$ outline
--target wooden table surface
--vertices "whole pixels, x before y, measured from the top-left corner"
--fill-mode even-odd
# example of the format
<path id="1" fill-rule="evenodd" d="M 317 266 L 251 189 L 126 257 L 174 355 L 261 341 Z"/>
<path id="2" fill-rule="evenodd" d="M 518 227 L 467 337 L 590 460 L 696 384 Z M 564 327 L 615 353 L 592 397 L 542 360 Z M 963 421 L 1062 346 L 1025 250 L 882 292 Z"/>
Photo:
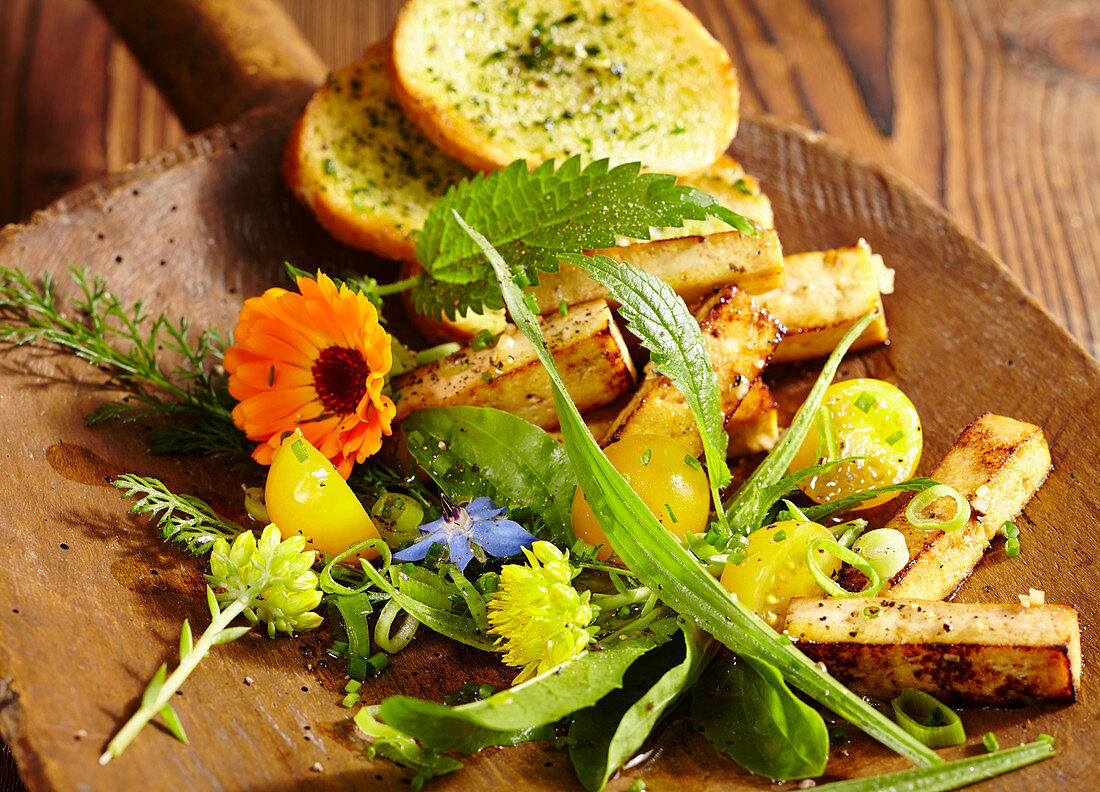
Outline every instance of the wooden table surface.
<path id="1" fill-rule="evenodd" d="M 685 0 L 731 52 L 741 79 L 743 113 L 766 113 L 831 135 L 862 156 L 894 168 L 947 208 L 962 227 L 991 247 L 1028 290 L 1095 357 L 1100 354 L 1100 2 L 1093 0 L 766 0 Z M 0 224 L 21 221 L 67 192 L 183 140 L 183 128 L 88 0 L 1 0 L 0 5 Z M 287 7 L 326 62 L 335 66 L 351 60 L 388 30 L 400 0 L 284 0 Z M 0 751 L 0 788 L 11 779 Z"/>
<path id="2" fill-rule="evenodd" d="M 1100 353 L 1100 3 L 1091 0 L 687 0 L 709 29 L 730 48 L 741 79 L 743 112 L 764 113 L 832 135 L 863 156 L 896 169 L 946 208 L 964 228 L 990 247 L 1048 311 L 1095 357 Z M 185 133 L 89 0 L 3 0 L 0 4 L 0 224 L 23 219 L 66 192 L 180 141 Z M 401 0 L 285 0 L 287 7 L 327 63 L 344 64 L 387 31 Z"/>

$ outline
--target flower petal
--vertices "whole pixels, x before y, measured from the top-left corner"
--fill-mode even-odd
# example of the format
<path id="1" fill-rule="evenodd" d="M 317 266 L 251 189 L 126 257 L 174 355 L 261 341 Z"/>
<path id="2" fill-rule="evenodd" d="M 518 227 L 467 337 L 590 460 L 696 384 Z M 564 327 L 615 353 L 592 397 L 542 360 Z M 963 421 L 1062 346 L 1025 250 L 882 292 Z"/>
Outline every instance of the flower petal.
<path id="1" fill-rule="evenodd" d="M 471 540 L 492 556 L 501 557 L 509 557 L 520 553 L 522 548 L 531 547 L 537 539 L 519 524 L 513 521 L 504 519 L 484 520 L 475 521 L 469 532 Z"/>
<path id="2" fill-rule="evenodd" d="M 407 548 L 403 550 L 393 554 L 392 558 L 403 561 L 419 561 L 424 559 L 433 544 L 447 544 L 447 538 L 445 532 L 441 531 L 437 531 L 424 538 Z"/>
<path id="3" fill-rule="evenodd" d="M 471 518 L 475 520 L 486 520 L 494 518 L 506 513 L 506 507 L 498 507 L 489 497 L 481 496 L 471 501 L 469 505 L 465 507 Z"/>
<path id="4" fill-rule="evenodd" d="M 458 567 L 460 571 L 464 571 L 474 554 L 470 546 L 470 539 L 466 534 L 460 533 L 452 534 L 448 541 L 448 545 L 450 552 L 450 562 Z"/>

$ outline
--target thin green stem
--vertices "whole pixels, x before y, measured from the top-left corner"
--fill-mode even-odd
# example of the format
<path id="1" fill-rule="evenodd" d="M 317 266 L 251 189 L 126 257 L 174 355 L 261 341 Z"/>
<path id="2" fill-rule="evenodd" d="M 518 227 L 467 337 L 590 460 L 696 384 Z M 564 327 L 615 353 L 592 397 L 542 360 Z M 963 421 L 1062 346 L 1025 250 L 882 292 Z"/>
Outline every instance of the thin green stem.
<path id="1" fill-rule="evenodd" d="M 414 287 L 418 281 L 418 276 L 412 276 L 412 277 L 394 282 L 389 284 L 381 284 L 376 287 L 376 293 L 381 296 L 385 296 L 402 292 Z"/>
<path id="2" fill-rule="evenodd" d="M 186 656 L 180 658 L 180 665 L 168 676 L 157 695 L 151 703 L 142 705 L 116 734 L 99 760 L 100 765 L 105 765 L 113 758 L 119 756 L 151 719 L 165 707 L 190 674 L 213 646 L 216 638 L 228 625 L 248 607 L 251 597 L 242 595 L 233 601 L 214 618 Z"/>

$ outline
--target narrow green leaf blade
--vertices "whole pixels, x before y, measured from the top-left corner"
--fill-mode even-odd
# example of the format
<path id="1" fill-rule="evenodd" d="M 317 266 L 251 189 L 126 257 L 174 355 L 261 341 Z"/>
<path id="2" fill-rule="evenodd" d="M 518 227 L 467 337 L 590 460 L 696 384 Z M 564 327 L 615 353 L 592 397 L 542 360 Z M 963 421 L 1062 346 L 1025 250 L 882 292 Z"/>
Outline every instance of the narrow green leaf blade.
<path id="1" fill-rule="evenodd" d="M 220 631 L 213 639 L 213 645 L 221 645 L 229 643 L 238 639 L 246 634 L 251 630 L 251 626 L 241 626 L 239 627 L 228 627 Z"/>
<path id="2" fill-rule="evenodd" d="M 151 707 L 155 701 L 161 690 L 165 681 L 167 673 L 167 664 L 163 663 L 158 669 L 148 684 L 143 694 L 141 705 L 143 709 Z"/>
<path id="3" fill-rule="evenodd" d="M 464 765 L 458 760 L 438 754 L 422 747 L 412 738 L 398 730 L 376 719 L 373 714 L 377 707 L 362 707 L 353 719 L 356 724 L 372 741 L 368 750 L 368 758 L 378 755 L 417 772 L 410 787 L 414 790 L 420 789 L 426 780 L 461 769 Z"/>
<path id="4" fill-rule="evenodd" d="M 221 613 L 221 609 L 212 588 L 207 585 L 206 593 L 208 608 L 212 619 L 217 617 Z"/>
<path id="5" fill-rule="evenodd" d="M 171 705 L 166 705 L 160 710 L 160 714 L 168 731 L 180 741 L 186 744 L 189 742 L 181 723 L 180 722 L 177 715 Z"/>
<path id="6" fill-rule="evenodd" d="M 181 631 L 179 647 L 179 655 L 181 660 L 189 654 L 193 648 L 193 639 L 189 621 L 185 618 Z"/>

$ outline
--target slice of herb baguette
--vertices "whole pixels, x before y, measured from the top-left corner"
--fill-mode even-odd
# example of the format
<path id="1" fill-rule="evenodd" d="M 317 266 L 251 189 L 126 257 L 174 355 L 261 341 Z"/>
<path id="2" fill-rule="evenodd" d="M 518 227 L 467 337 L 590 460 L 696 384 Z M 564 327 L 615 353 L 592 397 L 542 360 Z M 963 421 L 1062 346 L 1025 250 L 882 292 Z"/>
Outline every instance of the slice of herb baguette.
<path id="1" fill-rule="evenodd" d="M 611 159 L 613 163 L 637 161 L 654 170 L 684 174 L 698 173 L 723 154 L 737 132 L 739 88 L 728 54 L 691 13 L 673 0 L 410 0 L 399 14 L 393 34 L 394 91 L 408 117 L 443 151 L 474 169 L 493 170 L 521 158 L 533 166 L 548 159 L 563 160 L 574 154 Z"/>
<path id="2" fill-rule="evenodd" d="M 381 42 L 371 47 L 362 59 L 331 74 L 323 87 L 313 95 L 291 134 L 283 157 L 283 173 L 288 186 L 332 235 L 344 243 L 395 259 L 413 258 L 412 233 L 421 228 L 429 212 L 448 187 L 471 174 L 465 167 L 442 154 L 406 119 L 393 96 L 387 76 L 390 43 Z"/>

